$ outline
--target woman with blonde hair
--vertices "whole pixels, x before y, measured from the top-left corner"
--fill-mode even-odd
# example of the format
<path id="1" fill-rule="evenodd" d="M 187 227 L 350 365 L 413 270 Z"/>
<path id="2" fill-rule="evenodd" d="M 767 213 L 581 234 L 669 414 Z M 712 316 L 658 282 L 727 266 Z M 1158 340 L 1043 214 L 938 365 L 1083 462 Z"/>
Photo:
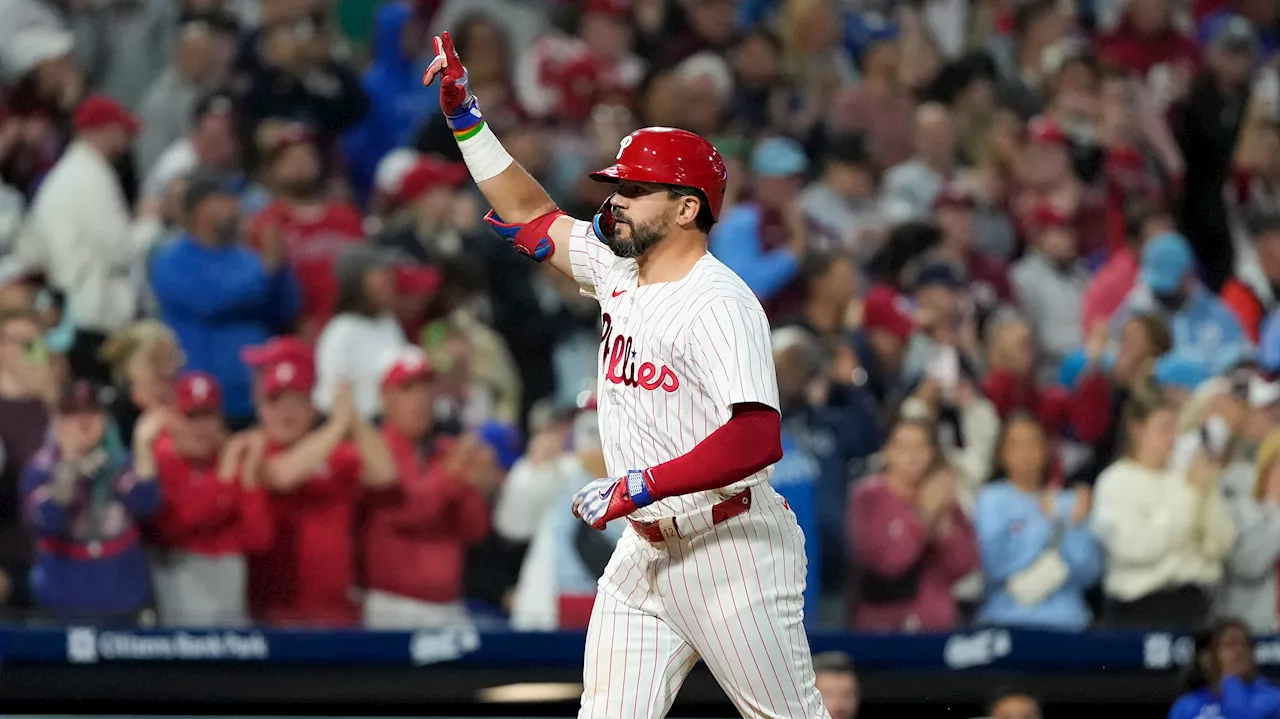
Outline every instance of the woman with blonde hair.
<path id="1" fill-rule="evenodd" d="M 1125 455 L 1104 470 L 1095 485 L 1093 528 L 1108 557 L 1103 584 L 1105 597 L 1104 620 L 1110 627 L 1131 629 L 1195 627 L 1208 618 L 1212 595 L 1222 579 L 1224 562 L 1236 539 L 1236 531 L 1218 483 L 1223 469 L 1203 451 L 1197 452 L 1185 470 L 1169 468 L 1177 432 L 1177 411 L 1164 391 L 1141 386 L 1133 392 L 1123 412 L 1121 428 L 1126 438 Z"/>
<path id="2" fill-rule="evenodd" d="M 168 326 L 156 320 L 142 320 L 129 325 L 108 340 L 100 350 L 100 357 L 110 368 L 113 386 L 116 391 L 108 410 L 120 430 L 122 441 L 131 443 L 135 424 L 147 410 L 171 404 L 173 387 L 185 359 L 176 336 Z"/>
<path id="3" fill-rule="evenodd" d="M 1245 461 L 1234 462 L 1224 473 L 1222 479 L 1223 492 L 1235 523 L 1238 538 L 1227 559 L 1225 581 L 1216 602 L 1215 615 L 1219 617 L 1238 617 L 1255 633 L 1275 633 L 1278 627 L 1277 607 L 1280 600 L 1277 577 L 1277 565 L 1280 560 L 1280 437 L 1280 430 L 1273 430 L 1263 441 L 1259 449 L 1256 464 Z"/>

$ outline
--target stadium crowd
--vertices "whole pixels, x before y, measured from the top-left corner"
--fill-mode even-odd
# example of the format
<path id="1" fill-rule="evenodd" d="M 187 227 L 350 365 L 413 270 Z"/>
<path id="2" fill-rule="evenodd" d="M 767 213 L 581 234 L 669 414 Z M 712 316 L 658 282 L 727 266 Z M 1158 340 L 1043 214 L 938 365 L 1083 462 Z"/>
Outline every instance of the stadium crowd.
<path id="1" fill-rule="evenodd" d="M 1079 630 L 1092 626 L 1190 629 L 1234 617 L 1253 633 L 1275 632 L 1280 608 L 1280 96 L 1278 4 L 1269 0 L 402 0 L 374 3 L 318 0 L 0 0 L 0 605 L 15 618 L 161 624 L 412 627 L 496 620 L 524 630 L 585 626 L 597 579 L 623 526 L 594 533 L 567 511 L 572 492 L 605 470 L 593 409 L 599 313 L 570 283 L 514 252 L 480 220 L 485 212 L 435 100 L 420 82 L 436 31 L 450 28 L 490 123 L 515 158 L 574 216 L 589 217 L 609 194 L 585 172 L 610 163 L 624 135 L 642 125 L 682 126 L 712 139 L 730 167 L 730 188 L 710 249 L 757 292 L 772 319 L 786 453 L 772 477 L 809 537 L 809 623 L 878 631 L 941 631 L 968 624 Z"/>

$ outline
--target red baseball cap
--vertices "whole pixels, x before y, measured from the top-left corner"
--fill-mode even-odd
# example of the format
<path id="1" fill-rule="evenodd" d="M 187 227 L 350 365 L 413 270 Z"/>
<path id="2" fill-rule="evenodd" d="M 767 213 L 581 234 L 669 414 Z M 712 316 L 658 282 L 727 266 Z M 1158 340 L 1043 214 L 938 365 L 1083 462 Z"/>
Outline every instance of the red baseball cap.
<path id="1" fill-rule="evenodd" d="M 201 413 L 220 412 L 222 407 L 222 391 L 217 379 L 207 372 L 193 371 L 182 374 L 175 387 L 175 402 L 177 410 L 184 415 L 191 415 Z"/>
<path id="2" fill-rule="evenodd" d="M 264 394 L 269 398 L 273 398 L 286 391 L 295 391 L 310 395 L 316 384 L 316 375 L 313 363 L 296 361 L 289 359 L 279 359 L 260 367 L 258 374 Z"/>
<path id="3" fill-rule="evenodd" d="M 1058 123 L 1054 119 L 1041 115 L 1031 119 L 1027 125 L 1027 135 L 1031 142 L 1043 144 L 1066 146 L 1069 141 L 1066 134 Z"/>
<path id="4" fill-rule="evenodd" d="M 878 329 L 884 330 L 904 341 L 908 340 L 914 330 L 914 323 L 911 317 L 902 307 L 902 303 L 894 290 L 886 287 L 878 287 L 870 290 L 864 299 L 862 326 L 867 332 Z"/>
<path id="5" fill-rule="evenodd" d="M 389 357 L 382 377 L 381 386 L 384 390 L 391 387 L 396 387 L 420 380 L 428 379 L 434 375 L 434 368 L 423 351 L 416 347 L 409 346 L 399 350 Z"/>
<path id="6" fill-rule="evenodd" d="M 314 365 L 314 353 L 311 347 L 298 337 L 289 335 L 272 338 L 262 345 L 252 346 L 244 348 L 241 353 L 241 358 L 248 366 L 260 369 L 268 365 L 284 361 L 293 361 L 298 363 Z"/>
<path id="7" fill-rule="evenodd" d="M 443 186 L 456 188 L 463 184 L 471 175 L 464 164 L 446 161 L 431 155 L 427 155 L 420 158 L 406 173 L 401 180 L 398 200 L 402 203 L 408 203 L 417 199 L 430 190 Z"/>
<path id="8" fill-rule="evenodd" d="M 96 94 L 88 97 L 76 108 L 73 118 L 73 125 L 77 131 L 87 131 L 112 126 L 118 126 L 124 129 L 130 134 L 136 134 L 142 127 L 141 121 L 115 100 L 104 95 Z"/>
<path id="9" fill-rule="evenodd" d="M 1071 227 L 1075 219 L 1072 214 L 1058 208 L 1050 202 L 1040 202 L 1032 208 L 1029 219 L 1030 224 L 1040 229 L 1052 227 Z"/>
<path id="10" fill-rule="evenodd" d="M 441 283 L 443 278 L 442 274 L 437 268 L 423 265 L 401 265 L 395 268 L 395 278 L 397 290 L 408 294 L 421 295 L 431 295 Z"/>

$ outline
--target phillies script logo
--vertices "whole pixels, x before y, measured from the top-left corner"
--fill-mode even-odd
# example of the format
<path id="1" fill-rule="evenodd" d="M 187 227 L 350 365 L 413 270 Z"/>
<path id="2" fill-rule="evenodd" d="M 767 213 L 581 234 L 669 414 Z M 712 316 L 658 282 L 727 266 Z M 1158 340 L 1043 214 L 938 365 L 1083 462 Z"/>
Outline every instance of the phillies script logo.
<path id="1" fill-rule="evenodd" d="M 612 318 L 607 312 L 602 315 L 603 325 L 601 359 L 606 379 L 611 383 L 632 387 L 637 386 L 650 391 L 660 389 L 670 392 L 676 391 L 680 384 L 678 377 L 666 366 L 657 367 L 654 363 L 646 361 L 637 365 L 632 337 L 612 334 Z"/>

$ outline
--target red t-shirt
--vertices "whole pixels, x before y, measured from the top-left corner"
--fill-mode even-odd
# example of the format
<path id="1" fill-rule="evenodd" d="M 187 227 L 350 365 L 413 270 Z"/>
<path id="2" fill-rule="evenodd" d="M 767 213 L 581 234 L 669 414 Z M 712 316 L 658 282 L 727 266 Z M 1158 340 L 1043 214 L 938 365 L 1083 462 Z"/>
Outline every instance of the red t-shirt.
<path id="1" fill-rule="evenodd" d="M 399 478 L 395 486 L 369 495 L 364 508 L 366 515 L 362 527 L 362 563 L 368 588 L 427 602 L 446 603 L 458 601 L 462 594 L 467 546 L 486 537 L 490 526 L 488 502 L 478 490 L 445 471 L 444 462 L 452 445 L 448 439 L 439 439 L 432 451 L 426 453 L 415 443 L 387 425 L 381 432 L 396 460 Z"/>
<path id="2" fill-rule="evenodd" d="M 243 489 L 239 476 L 225 483 L 218 478 L 217 457 L 201 462 L 178 455 L 169 436 L 165 433 L 156 442 L 154 450 L 162 499 L 162 506 L 146 530 L 149 543 L 160 547 L 184 550 L 214 556 L 263 551 L 270 547 L 272 539 L 272 523 L 268 496 L 263 488 Z"/>
<path id="3" fill-rule="evenodd" d="M 1172 27 L 1153 35 L 1144 35 L 1137 30 L 1126 15 L 1114 31 L 1099 38 L 1096 46 L 1100 58 L 1140 75 L 1145 80 L 1155 66 L 1185 64 L 1194 69 L 1200 67 L 1201 51 L 1195 41 Z"/>
<path id="4" fill-rule="evenodd" d="M 340 251 L 348 245 L 364 243 L 365 235 L 360 214 L 351 206 L 337 202 L 329 202 L 312 210 L 299 212 L 283 201 L 275 201 L 262 210 L 251 222 L 249 229 L 249 245 L 256 249 L 260 248 L 264 233 L 275 225 L 279 227 L 289 264 L 298 277 L 302 292 L 302 323 L 300 334 L 308 340 L 314 340 L 333 313 L 339 290 L 334 273 L 334 262 Z"/>
<path id="5" fill-rule="evenodd" d="M 274 543 L 269 551 L 249 557 L 249 598 L 254 617 L 267 623 L 281 625 L 299 625 L 348 626 L 358 621 L 359 613 L 351 593 L 354 583 L 354 554 L 352 538 L 355 508 L 360 495 L 361 459 L 353 443 L 339 445 L 317 472 L 292 491 L 270 495 L 270 501 L 276 530 Z M 269 446 L 266 454 L 273 456 L 286 448 Z"/>

